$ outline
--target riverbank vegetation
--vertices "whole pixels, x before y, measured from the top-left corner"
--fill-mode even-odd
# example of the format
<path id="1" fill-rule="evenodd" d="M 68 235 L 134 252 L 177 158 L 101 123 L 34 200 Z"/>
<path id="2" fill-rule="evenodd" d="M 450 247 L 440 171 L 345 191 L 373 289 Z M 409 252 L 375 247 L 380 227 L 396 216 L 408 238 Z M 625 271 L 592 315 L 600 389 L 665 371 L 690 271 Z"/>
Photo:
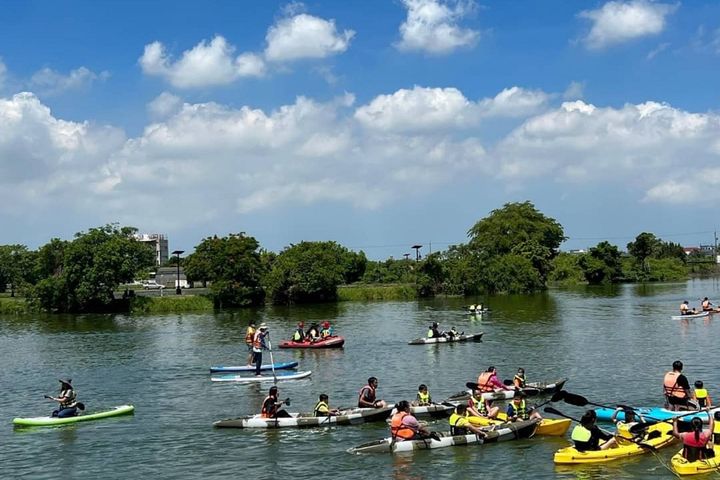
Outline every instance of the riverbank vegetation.
<path id="1" fill-rule="evenodd" d="M 149 247 L 134 239 L 135 228 L 107 225 L 79 233 L 70 241 L 54 239 L 34 252 L 22 245 L 0 245 L 0 292 L 8 291 L 9 299 L 0 299 L 0 312 L 16 312 L 34 309 L 55 312 L 99 312 L 130 308 L 134 312 L 194 311 L 260 305 L 264 303 L 285 304 L 354 300 L 402 299 L 440 295 L 483 295 L 501 293 L 527 293 L 545 289 L 550 284 L 564 285 L 683 280 L 690 274 L 715 271 L 714 258 L 687 255 L 679 244 L 664 241 L 651 233 L 642 232 L 622 250 L 605 240 L 583 252 L 559 252 L 560 245 L 566 239 L 562 224 L 538 211 L 531 202 L 507 203 L 473 225 L 467 231 L 468 241 L 414 260 L 406 259 L 368 260 L 362 251 L 354 252 L 332 241 L 299 242 L 276 253 L 264 250 L 256 239 L 243 233 L 205 238 L 181 263 L 188 280 L 209 286 L 207 296 L 186 295 L 149 298 L 133 297 L 116 299 L 113 292 L 119 285 L 140 277 L 153 267 L 153 255 Z M 25 299 L 20 303 L 13 297 L 17 294 Z"/>

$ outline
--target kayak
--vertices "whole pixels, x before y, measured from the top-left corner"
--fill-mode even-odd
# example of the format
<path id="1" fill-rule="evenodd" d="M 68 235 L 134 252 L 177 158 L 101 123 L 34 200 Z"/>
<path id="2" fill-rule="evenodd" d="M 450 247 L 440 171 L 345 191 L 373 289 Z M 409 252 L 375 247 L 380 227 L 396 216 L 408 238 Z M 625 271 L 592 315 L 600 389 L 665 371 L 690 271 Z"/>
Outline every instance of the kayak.
<path id="1" fill-rule="evenodd" d="M 447 337 L 419 338 L 409 341 L 408 344 L 413 345 L 433 344 L 442 343 L 447 343 L 469 341 L 481 341 L 484 332 L 474 334 L 463 334 L 457 335 L 453 337 Z"/>
<path id="2" fill-rule="evenodd" d="M 561 390 L 568 379 L 564 378 L 551 383 L 539 382 L 530 382 L 520 390 L 527 396 L 549 395 L 557 392 Z M 483 400 L 504 400 L 513 398 L 515 394 L 516 390 L 503 390 L 492 392 L 487 392 L 482 394 Z M 450 402 L 458 402 L 469 399 L 472 392 L 469 390 L 455 394 L 447 399 Z M 468 387 L 473 382 L 468 382 Z"/>
<path id="3" fill-rule="evenodd" d="M 255 365 L 229 366 L 218 365 L 216 366 L 210 366 L 210 373 L 244 372 L 251 372 L 256 370 Z M 262 364 L 260 370 L 263 371 L 269 371 L 274 370 L 293 369 L 298 366 L 298 361 L 292 361 L 290 362 L 286 362 L 271 364 Z"/>
<path id="4" fill-rule="evenodd" d="M 363 444 L 349 449 L 349 453 L 357 454 L 372 453 L 388 453 L 407 452 L 425 449 L 434 449 L 462 445 L 491 443 L 531 437 L 534 433 L 537 425 L 537 419 L 520 422 L 508 423 L 497 426 L 493 430 L 483 429 L 487 435 L 484 439 L 474 434 L 453 436 L 448 432 L 436 432 L 437 438 L 430 438 L 415 440 L 394 441 L 392 437 L 381 439 Z"/>
<path id="5" fill-rule="evenodd" d="M 279 344 L 279 348 L 313 348 L 317 349 L 328 348 L 341 348 L 346 340 L 340 336 L 332 336 L 325 339 L 319 340 L 315 342 L 311 342 L 307 341 L 297 342 L 290 340 L 284 340 Z"/>
<path id="6" fill-rule="evenodd" d="M 720 446 L 716 445 L 714 448 L 715 457 L 709 459 L 690 462 L 682 457 L 682 450 L 677 453 L 672 457 L 670 462 L 673 471 L 680 475 L 688 475 L 720 472 Z"/>
<path id="7" fill-rule="evenodd" d="M 675 315 L 671 316 L 671 319 L 675 320 L 690 319 L 694 319 L 706 317 L 712 312 L 706 311 L 702 312 L 700 312 L 695 314 L 679 315 Z"/>
<path id="8" fill-rule="evenodd" d="M 563 418 L 559 419 L 553 418 L 543 418 L 540 422 L 535 433 L 536 435 L 555 436 L 564 436 L 571 424 L 571 420 Z M 501 411 L 495 420 L 485 417 L 472 416 L 466 417 L 471 424 L 479 426 L 484 426 L 497 425 L 507 421 L 507 415 Z"/>
<path id="9" fill-rule="evenodd" d="M 413 416 L 418 417 L 442 418 L 450 416 L 456 406 L 452 404 L 430 404 L 432 405 L 420 406 L 410 406 L 410 412 Z"/>
<path id="10" fill-rule="evenodd" d="M 573 447 L 568 447 L 558 450 L 554 455 L 554 462 L 557 464 L 574 464 L 607 462 L 619 459 L 642 454 L 668 445 L 674 441 L 675 437 L 667 434 L 672 430 L 672 426 L 667 423 L 660 423 L 648 427 L 647 433 L 644 439 L 637 443 L 620 436 L 616 436 L 619 445 L 615 448 L 609 448 L 606 450 L 600 450 L 580 452 Z M 644 449 L 642 445 L 646 445 Z"/>
<path id="11" fill-rule="evenodd" d="M 212 425 L 219 428 L 266 428 L 270 429 L 281 428 L 302 428 L 321 427 L 341 425 L 353 425 L 384 420 L 390 416 L 393 406 L 383 408 L 354 408 L 340 411 L 338 416 L 329 416 L 317 417 L 312 413 L 290 413 L 291 417 L 283 418 L 264 418 L 260 414 L 218 421 Z"/>
<path id="12" fill-rule="evenodd" d="M 46 416 L 40 417 L 14 418 L 12 423 L 17 426 L 49 426 L 67 424 L 101 419 L 134 413 L 134 406 L 130 405 L 121 405 L 108 410 L 92 413 L 63 418 L 51 417 Z"/>
<path id="13" fill-rule="evenodd" d="M 709 423 L 709 417 L 705 412 L 673 411 L 658 407 L 640 407 L 634 409 L 637 415 L 642 415 L 647 420 L 655 420 L 659 421 L 670 420 L 675 417 L 684 416 L 684 421 L 689 422 L 693 416 L 697 416 L 701 418 L 704 423 Z M 615 410 L 608 408 L 595 408 L 598 421 L 602 421 L 611 422 L 611 417 Z M 617 416 L 617 420 L 624 421 L 624 414 L 621 410 Z M 714 415 L 715 411 L 720 411 L 720 407 L 710 409 L 710 413 Z"/>
<path id="14" fill-rule="evenodd" d="M 271 375 L 252 376 L 230 375 L 232 374 L 211 377 L 211 381 L 216 382 L 231 382 L 247 384 L 250 383 L 259 383 L 279 381 L 285 381 L 302 379 L 310 376 L 312 371 L 290 372 L 282 371 L 284 372 L 278 372 L 275 376 Z"/>

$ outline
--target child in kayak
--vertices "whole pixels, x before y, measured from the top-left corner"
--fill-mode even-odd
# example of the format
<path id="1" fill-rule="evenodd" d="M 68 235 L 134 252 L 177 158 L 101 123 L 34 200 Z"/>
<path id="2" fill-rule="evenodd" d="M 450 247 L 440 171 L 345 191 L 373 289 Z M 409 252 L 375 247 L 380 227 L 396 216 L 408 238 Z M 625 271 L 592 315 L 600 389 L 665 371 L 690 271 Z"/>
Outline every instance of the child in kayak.
<path id="1" fill-rule="evenodd" d="M 708 407 L 712 407 L 712 402 L 711 398 L 706 390 L 702 381 L 699 380 L 694 382 L 694 390 L 693 399 L 697 404 L 699 410 Z"/>
<path id="2" fill-rule="evenodd" d="M 425 384 L 420 384 L 418 388 L 416 399 L 413 403 L 414 406 L 427 406 L 433 404 L 432 399 L 429 393 L 428 388 Z"/>
<path id="3" fill-rule="evenodd" d="M 508 405 L 506 411 L 507 419 L 512 422 L 533 419 L 541 420 L 543 418 L 537 410 L 532 408 L 528 409 L 525 399 L 526 397 L 522 391 L 518 391 Z"/>
<path id="4" fill-rule="evenodd" d="M 314 409 L 314 416 L 319 417 L 324 417 L 335 416 L 339 414 L 339 409 L 331 409 L 329 406 L 329 398 L 327 394 L 319 394 L 319 400 Z"/>
<path id="5" fill-rule="evenodd" d="M 596 424 L 597 417 L 595 410 L 588 410 L 581 418 L 579 424 L 575 426 L 571 434 L 571 439 L 574 441 L 575 447 L 579 452 L 605 450 L 617 446 L 617 442 L 613 435 L 600 429 Z M 603 443 L 599 443 L 602 439 Z"/>

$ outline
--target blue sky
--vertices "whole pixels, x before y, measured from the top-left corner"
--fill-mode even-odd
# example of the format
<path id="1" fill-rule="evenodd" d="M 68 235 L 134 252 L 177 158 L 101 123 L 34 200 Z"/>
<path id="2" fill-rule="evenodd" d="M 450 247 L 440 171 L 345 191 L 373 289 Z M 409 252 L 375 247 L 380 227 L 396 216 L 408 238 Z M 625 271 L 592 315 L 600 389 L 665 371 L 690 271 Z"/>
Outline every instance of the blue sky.
<path id="1" fill-rule="evenodd" d="M 708 1 L 454 1 L 426 0 L 275 2 L 89 1 L 8 1 L 0 18 L 0 244 L 21 243 L 35 249 L 53 237 L 70 238 L 76 232 L 113 221 L 169 236 L 171 249 L 191 250 L 203 237 L 244 231 L 275 252 L 303 240 L 333 240 L 375 258 L 400 257 L 416 242 L 437 250 L 466 240 L 467 228 L 507 202 L 529 200 L 565 227 L 567 249 L 590 247 L 606 239 L 622 247 L 644 230 L 687 246 L 713 242 L 720 188 L 720 3 Z"/>

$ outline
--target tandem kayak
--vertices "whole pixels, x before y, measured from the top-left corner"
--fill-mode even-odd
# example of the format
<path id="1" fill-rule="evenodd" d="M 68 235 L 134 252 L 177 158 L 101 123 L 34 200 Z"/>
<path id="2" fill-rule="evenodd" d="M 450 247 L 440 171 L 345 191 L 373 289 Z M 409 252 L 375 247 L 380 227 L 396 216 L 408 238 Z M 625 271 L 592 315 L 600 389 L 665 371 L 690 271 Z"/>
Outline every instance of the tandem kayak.
<path id="1" fill-rule="evenodd" d="M 216 382 L 231 382 L 247 384 L 250 383 L 259 383 L 279 381 L 285 381 L 302 379 L 310 376 L 312 371 L 290 372 L 282 371 L 284 372 L 279 372 L 275 375 L 248 376 L 234 375 L 224 375 L 211 377 L 211 381 Z"/>
<path id="2" fill-rule="evenodd" d="M 704 423 L 709 423 L 709 418 L 706 412 L 680 411 L 672 411 L 664 408 L 656 407 L 639 407 L 633 409 L 637 415 L 641 415 L 647 420 L 653 420 L 660 421 L 671 420 L 675 417 L 684 417 L 684 422 L 689 422 L 694 415 L 702 419 Z M 598 421 L 611 422 L 611 417 L 615 410 L 608 408 L 595 408 Z M 620 411 L 617 416 L 617 420 L 625 421 L 624 412 Z M 716 411 L 720 411 L 720 406 L 710 410 L 710 414 L 714 414 Z"/>
<path id="3" fill-rule="evenodd" d="M 16 426 L 50 426 L 67 424 L 101 419 L 134 413 L 134 406 L 130 405 L 122 405 L 111 409 L 92 413 L 79 415 L 71 417 L 61 418 L 45 416 L 41 417 L 13 418 L 13 424 Z"/>
<path id="4" fill-rule="evenodd" d="M 716 445 L 714 448 L 715 457 L 713 458 L 691 462 L 682 457 L 682 450 L 677 453 L 672 457 L 670 462 L 673 471 L 679 475 L 688 475 L 712 473 L 720 472 L 720 446 Z"/>
<path id="5" fill-rule="evenodd" d="M 425 449 L 434 449 L 455 446 L 474 444 L 492 443 L 531 437 L 535 432 L 537 424 L 537 419 L 520 422 L 508 423 L 493 427 L 489 427 L 485 432 L 487 436 L 483 438 L 475 434 L 451 436 L 449 432 L 437 432 L 438 439 L 431 438 L 412 440 L 396 441 L 391 437 L 370 442 L 348 449 L 349 453 L 357 454 L 372 453 L 389 453 L 408 452 Z"/>
<path id="6" fill-rule="evenodd" d="M 609 448 L 605 450 L 599 450 L 580 452 L 573 447 L 568 447 L 558 450 L 554 455 L 554 462 L 557 464 L 570 464 L 593 463 L 607 462 L 619 459 L 642 454 L 668 445 L 674 441 L 675 437 L 667 434 L 672 431 L 672 426 L 667 423 L 659 423 L 649 427 L 645 436 L 642 440 L 635 442 L 618 435 L 615 436 L 618 442 L 618 446 L 614 448 Z"/>
<path id="7" fill-rule="evenodd" d="M 311 342 L 307 341 L 297 342 L 290 340 L 284 340 L 279 344 L 279 348 L 309 348 L 313 349 L 332 348 L 341 348 L 346 340 L 340 336 L 332 336 L 325 339 L 319 340 L 315 342 Z"/>
<path id="8" fill-rule="evenodd" d="M 457 406 L 449 403 L 445 404 L 440 404 L 432 403 L 434 404 L 421 406 L 413 405 L 410 406 L 410 412 L 413 416 L 418 417 L 445 418 L 449 416 Z M 395 411 L 391 412 L 395 414 Z"/>
<path id="9" fill-rule="evenodd" d="M 706 311 L 702 312 L 700 312 L 695 314 L 679 315 L 675 315 L 671 316 L 671 319 L 675 320 L 690 319 L 694 319 L 706 317 L 712 312 Z"/>
<path id="10" fill-rule="evenodd" d="M 210 366 L 210 373 L 251 372 L 256 370 L 255 365 L 229 366 L 218 365 L 216 366 Z M 290 362 L 284 362 L 272 364 L 262 364 L 260 370 L 265 371 L 289 369 L 293 369 L 298 367 L 298 361 L 292 361 Z"/>
<path id="11" fill-rule="evenodd" d="M 354 408 L 340 411 L 338 416 L 329 416 L 317 417 L 312 413 L 290 413 L 291 417 L 283 418 L 264 418 L 260 414 L 218 421 L 212 425 L 219 428 L 265 428 L 269 429 L 282 428 L 306 428 L 342 425 L 353 425 L 386 420 L 390 415 L 393 407 L 383 408 Z"/>
<path id="12" fill-rule="evenodd" d="M 561 390 L 568 379 L 564 378 L 551 383 L 541 382 L 528 382 L 524 388 L 520 389 L 526 396 L 548 395 L 553 394 Z M 501 400 L 510 399 L 514 397 L 516 389 L 504 390 L 483 393 L 482 398 L 486 400 Z M 468 390 L 456 394 L 448 398 L 447 401 L 452 402 L 458 402 L 469 399 L 472 392 Z M 469 382 L 465 384 L 469 388 L 477 388 L 477 383 Z"/>
<path id="13" fill-rule="evenodd" d="M 467 341 L 481 341 L 484 332 L 474 334 L 463 334 L 457 335 L 453 337 L 447 337 L 419 338 L 409 341 L 408 344 L 413 345 L 435 344 L 442 343 L 462 342 Z"/>
<path id="14" fill-rule="evenodd" d="M 563 418 L 559 419 L 553 418 L 544 418 L 539 422 L 535 435 L 558 436 L 564 436 L 571 424 L 571 420 Z M 491 419 L 486 417 L 470 416 L 466 417 L 471 424 L 479 426 L 488 426 L 501 424 L 507 421 L 507 417 L 505 413 L 501 412 L 497 415 L 497 419 Z"/>

